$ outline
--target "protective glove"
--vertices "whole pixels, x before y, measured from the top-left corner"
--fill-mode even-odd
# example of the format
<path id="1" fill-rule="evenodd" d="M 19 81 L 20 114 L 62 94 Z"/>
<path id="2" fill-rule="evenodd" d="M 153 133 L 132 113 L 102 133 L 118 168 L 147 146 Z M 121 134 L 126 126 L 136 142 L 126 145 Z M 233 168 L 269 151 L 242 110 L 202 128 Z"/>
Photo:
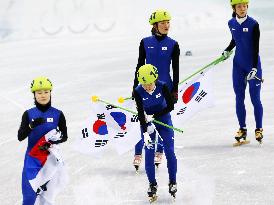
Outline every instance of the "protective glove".
<path id="1" fill-rule="evenodd" d="M 251 80 L 254 79 L 257 73 L 257 69 L 256 68 L 252 68 L 252 69 L 247 76 L 247 80 Z"/>
<path id="2" fill-rule="evenodd" d="M 148 132 L 144 132 L 146 133 L 143 133 L 144 138 L 144 142 L 146 146 L 147 146 L 152 143 L 152 141 L 150 135 L 149 136 Z"/>
<path id="3" fill-rule="evenodd" d="M 33 129 L 38 126 L 46 122 L 46 120 L 44 118 L 40 117 L 35 119 L 29 124 L 29 126 L 32 130 Z"/>
<path id="4" fill-rule="evenodd" d="M 154 119 L 153 115 L 149 115 L 145 114 L 146 122 L 149 123 L 153 121 Z"/>
<path id="5" fill-rule="evenodd" d="M 147 133 L 150 134 L 154 133 L 154 126 L 150 123 L 151 124 L 147 126 Z"/>
<path id="6" fill-rule="evenodd" d="M 48 142 L 50 142 L 52 144 L 58 144 L 61 140 L 62 142 L 62 132 L 57 129 L 52 129 L 52 130 L 48 132 L 45 136 Z"/>
<path id="7" fill-rule="evenodd" d="M 224 58 L 224 60 L 228 59 L 230 57 L 231 53 L 228 51 L 223 51 L 222 55 Z"/>

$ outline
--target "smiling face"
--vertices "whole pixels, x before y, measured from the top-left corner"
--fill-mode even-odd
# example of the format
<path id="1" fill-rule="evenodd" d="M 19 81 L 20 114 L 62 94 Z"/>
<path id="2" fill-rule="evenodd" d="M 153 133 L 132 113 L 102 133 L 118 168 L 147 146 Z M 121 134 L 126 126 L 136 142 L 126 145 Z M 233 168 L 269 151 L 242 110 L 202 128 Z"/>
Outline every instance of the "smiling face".
<path id="1" fill-rule="evenodd" d="M 247 3 L 239 3 L 241 4 L 236 4 L 234 8 L 234 12 L 236 13 L 238 17 L 242 18 L 246 16 L 247 15 L 248 5 Z"/>
<path id="2" fill-rule="evenodd" d="M 169 20 L 165 20 L 165 21 L 158 22 L 157 25 L 156 24 L 158 30 L 160 34 L 164 34 L 167 35 L 169 31 L 170 26 L 170 22 Z"/>
<path id="3" fill-rule="evenodd" d="M 48 104 L 50 100 L 51 92 L 50 90 L 38 90 L 40 91 L 35 91 L 34 95 L 36 100 L 39 104 L 44 105 Z"/>

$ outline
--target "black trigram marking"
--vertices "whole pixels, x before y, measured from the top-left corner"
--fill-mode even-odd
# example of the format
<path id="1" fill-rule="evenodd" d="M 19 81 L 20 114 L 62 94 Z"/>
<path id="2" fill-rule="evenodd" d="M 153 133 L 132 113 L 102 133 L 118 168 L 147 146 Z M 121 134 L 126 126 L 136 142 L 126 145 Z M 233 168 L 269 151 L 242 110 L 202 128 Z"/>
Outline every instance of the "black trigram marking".
<path id="1" fill-rule="evenodd" d="M 106 106 L 107 111 L 108 110 L 115 108 L 117 108 L 115 106 L 108 104 Z"/>
<path id="2" fill-rule="evenodd" d="M 85 129 L 82 129 L 82 134 L 83 138 L 87 138 L 89 135 L 88 136 L 88 132 L 87 128 L 83 128 Z"/>
<path id="3" fill-rule="evenodd" d="M 131 122 L 138 122 L 139 120 L 138 115 L 133 115 L 131 118 Z"/>
<path id="4" fill-rule="evenodd" d="M 199 102 L 203 99 L 202 98 L 206 96 L 208 94 L 206 92 L 202 90 L 199 94 L 195 99 L 195 101 Z"/>
<path id="5" fill-rule="evenodd" d="M 106 117 L 104 113 L 100 114 L 97 114 L 97 118 L 100 120 L 103 119 L 107 118 Z"/>
<path id="6" fill-rule="evenodd" d="M 186 111 L 187 107 L 185 107 L 181 109 L 177 112 L 177 115 L 185 114 L 183 113 Z"/>
<path id="7" fill-rule="evenodd" d="M 115 137 L 114 136 L 115 139 L 124 137 L 127 133 L 128 132 L 121 132 L 117 133 Z"/>
<path id="8" fill-rule="evenodd" d="M 109 140 L 96 140 L 95 143 L 95 147 L 101 147 L 106 145 L 108 141 Z"/>

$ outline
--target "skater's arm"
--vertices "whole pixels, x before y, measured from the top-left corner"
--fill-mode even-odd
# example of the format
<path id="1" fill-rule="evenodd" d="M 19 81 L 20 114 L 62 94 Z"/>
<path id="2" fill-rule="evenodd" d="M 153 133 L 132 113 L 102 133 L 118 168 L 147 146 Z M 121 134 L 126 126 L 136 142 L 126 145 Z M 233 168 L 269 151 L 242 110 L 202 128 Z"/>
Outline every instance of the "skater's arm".
<path id="1" fill-rule="evenodd" d="M 59 140 L 55 141 L 51 141 L 51 144 L 57 144 L 62 143 L 66 141 L 67 141 L 68 137 L 67 135 L 67 131 L 66 120 L 64 115 L 63 112 L 61 112 L 59 120 L 58 127 L 62 134 L 62 138 Z"/>
<path id="2" fill-rule="evenodd" d="M 138 83 L 137 72 L 139 68 L 143 65 L 145 65 L 146 54 L 144 46 L 144 43 L 142 39 L 139 46 L 139 52 L 138 63 L 136 67 L 134 82 L 133 88 L 133 92 L 134 94 L 134 89 L 137 87 Z"/>
<path id="3" fill-rule="evenodd" d="M 163 94 L 166 101 L 167 105 L 164 109 L 158 112 L 153 115 L 155 119 L 159 118 L 161 116 L 166 114 L 170 112 L 174 109 L 174 105 L 172 96 L 167 86 L 165 84 L 162 89 Z"/>
<path id="4" fill-rule="evenodd" d="M 178 42 L 176 42 L 176 43 L 173 50 L 172 57 L 172 61 L 173 77 L 173 88 L 172 93 L 175 93 L 177 95 L 178 90 L 179 76 L 179 62 L 180 50 Z"/>
<path id="5" fill-rule="evenodd" d="M 145 117 L 145 113 L 144 112 L 142 100 L 140 96 L 137 91 L 134 90 L 134 95 L 137 107 L 138 116 L 141 126 L 143 130 L 143 132 L 146 132 L 147 130 L 147 125 Z"/>
<path id="6" fill-rule="evenodd" d="M 27 139 L 27 137 L 31 131 L 31 128 L 29 127 L 28 118 L 28 113 L 26 110 L 23 114 L 22 119 L 19 130 L 18 131 L 18 140 L 21 141 L 25 139 L 26 137 Z"/>
<path id="7" fill-rule="evenodd" d="M 229 46 L 225 49 L 225 51 L 229 51 L 230 52 L 236 45 L 235 41 L 232 37 L 232 41 L 231 39 Z"/>
<path id="8" fill-rule="evenodd" d="M 253 43 L 254 47 L 253 52 L 253 68 L 257 68 L 258 62 L 259 51 L 259 47 L 260 33 L 259 24 L 257 23 L 254 28 L 253 33 Z"/>

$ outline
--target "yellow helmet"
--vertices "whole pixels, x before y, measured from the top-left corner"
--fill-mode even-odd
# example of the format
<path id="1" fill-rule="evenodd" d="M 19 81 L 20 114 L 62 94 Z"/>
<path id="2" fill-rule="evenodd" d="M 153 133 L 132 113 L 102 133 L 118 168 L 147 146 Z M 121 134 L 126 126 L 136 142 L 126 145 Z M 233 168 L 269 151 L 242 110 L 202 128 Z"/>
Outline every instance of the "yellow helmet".
<path id="1" fill-rule="evenodd" d="M 237 4 L 244 3 L 249 3 L 249 0 L 230 0 L 231 6 L 233 6 Z"/>
<path id="2" fill-rule="evenodd" d="M 53 86 L 52 85 L 51 81 L 46 77 L 38 77 L 34 79 L 31 84 L 30 89 L 31 87 L 31 92 L 39 91 L 40 90 L 49 90 L 51 91 Z"/>
<path id="3" fill-rule="evenodd" d="M 150 26 L 151 25 L 153 25 L 155 23 L 167 20 L 171 20 L 171 16 L 168 11 L 164 10 L 156 10 L 156 11 L 152 13 L 149 19 Z"/>
<path id="4" fill-rule="evenodd" d="M 156 81 L 158 77 L 158 73 L 157 68 L 150 64 L 146 64 L 142 66 L 138 69 L 137 73 L 137 77 L 140 84 L 148 84 L 152 83 Z"/>

